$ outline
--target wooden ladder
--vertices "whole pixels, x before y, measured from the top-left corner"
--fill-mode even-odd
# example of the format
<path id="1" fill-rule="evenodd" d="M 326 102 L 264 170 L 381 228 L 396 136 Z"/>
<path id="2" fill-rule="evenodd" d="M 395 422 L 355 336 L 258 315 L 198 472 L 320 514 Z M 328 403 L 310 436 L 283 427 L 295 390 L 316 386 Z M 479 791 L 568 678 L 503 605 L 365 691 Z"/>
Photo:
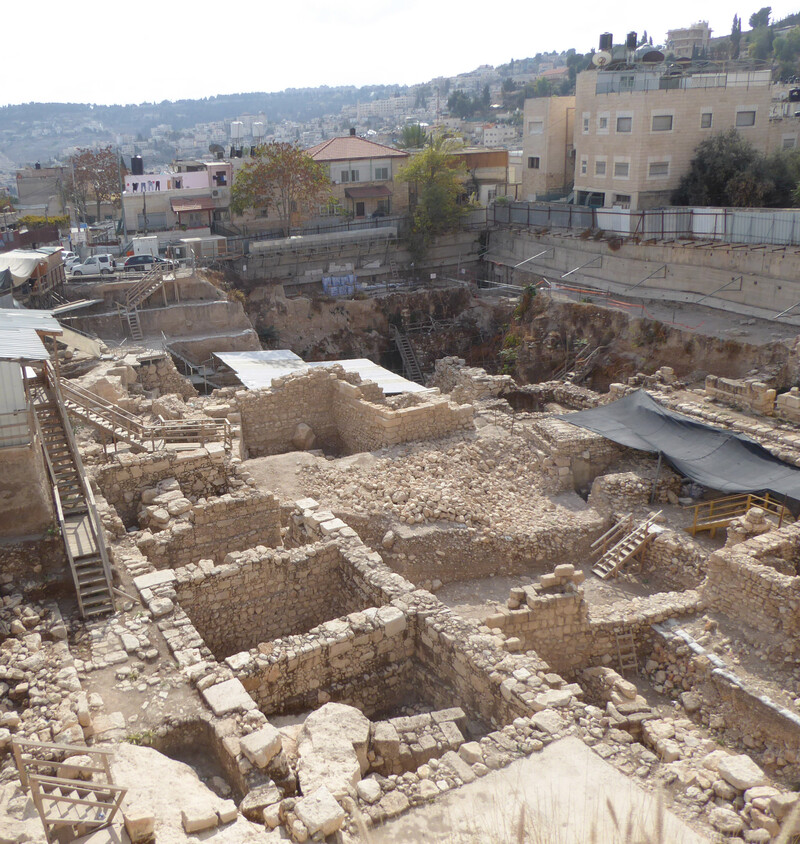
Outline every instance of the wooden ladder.
<path id="1" fill-rule="evenodd" d="M 623 535 L 615 544 L 606 550 L 592 568 L 593 573 L 604 580 L 618 575 L 622 568 L 634 557 L 641 552 L 652 539 L 651 527 L 661 511 L 653 514 Z"/>
<path id="2" fill-rule="evenodd" d="M 627 672 L 632 671 L 638 675 L 638 662 L 636 652 L 634 634 L 630 631 L 615 631 L 615 641 L 619 665 L 621 674 L 625 676 Z"/>

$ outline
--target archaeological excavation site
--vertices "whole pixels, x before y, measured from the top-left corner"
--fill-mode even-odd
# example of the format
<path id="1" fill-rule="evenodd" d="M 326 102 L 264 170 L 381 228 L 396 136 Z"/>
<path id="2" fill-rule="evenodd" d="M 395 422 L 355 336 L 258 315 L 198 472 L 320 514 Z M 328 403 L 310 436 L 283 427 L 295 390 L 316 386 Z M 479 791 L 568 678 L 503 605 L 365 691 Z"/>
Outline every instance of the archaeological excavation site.
<path id="1" fill-rule="evenodd" d="M 799 298 L 800 255 L 677 243 L 648 245 L 507 229 L 443 242 L 420 278 L 382 242 L 339 252 L 295 244 L 261 251 L 219 269 L 155 268 L 142 278 L 69 282 L 49 310 L 6 307 L 0 318 L 0 842 L 305 842 L 447 844 L 732 844 L 800 841 L 800 353 L 800 318 L 766 319 Z M 696 300 L 734 274 L 762 285 L 735 291 L 738 310 L 652 291 L 684 290 L 691 270 Z M 583 287 L 573 268 L 602 256 L 602 272 L 639 288 L 626 297 Z M 322 279 L 365 267 L 379 281 L 336 294 Z M 525 262 L 541 246 L 559 273 Z M 668 268 L 648 287 L 633 284 L 657 264 Z"/>

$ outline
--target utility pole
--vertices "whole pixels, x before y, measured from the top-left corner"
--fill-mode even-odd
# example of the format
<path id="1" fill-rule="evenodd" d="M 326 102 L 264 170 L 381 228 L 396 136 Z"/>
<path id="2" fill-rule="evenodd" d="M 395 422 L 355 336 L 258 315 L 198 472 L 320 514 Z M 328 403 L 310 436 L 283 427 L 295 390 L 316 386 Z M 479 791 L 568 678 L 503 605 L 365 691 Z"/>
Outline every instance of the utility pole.
<path id="1" fill-rule="evenodd" d="M 118 172 L 121 212 L 121 220 L 124 239 L 127 241 L 128 234 L 126 222 L 124 200 L 124 186 L 122 174 L 122 168 L 123 164 L 119 146 L 119 141 L 118 139 L 117 150 Z"/>

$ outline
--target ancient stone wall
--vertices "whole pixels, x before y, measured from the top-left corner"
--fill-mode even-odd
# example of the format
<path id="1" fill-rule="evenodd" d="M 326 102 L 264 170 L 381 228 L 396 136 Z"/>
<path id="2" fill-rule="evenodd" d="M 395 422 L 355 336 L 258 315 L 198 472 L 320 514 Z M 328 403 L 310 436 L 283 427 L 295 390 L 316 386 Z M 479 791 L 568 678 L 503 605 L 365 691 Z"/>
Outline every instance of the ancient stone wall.
<path id="1" fill-rule="evenodd" d="M 658 625 L 654 632 L 653 645 L 645 664 L 646 671 L 658 690 L 680 696 L 691 715 L 723 738 L 726 745 L 738 746 L 750 753 L 755 751 L 767 754 L 774 760 L 780 760 L 783 775 L 796 779 L 800 772 L 800 718 L 763 694 L 762 688 L 751 687 L 728 670 L 723 660 L 717 654 L 707 651 L 676 625 Z M 693 694 L 691 701 L 687 700 L 687 692 Z"/>
<path id="2" fill-rule="evenodd" d="M 233 473 L 222 444 L 211 444 L 195 450 L 179 452 L 166 450 L 155 453 L 137 454 L 118 454 L 112 463 L 97 467 L 94 471 L 94 481 L 107 502 L 116 509 L 119 516 L 128 527 L 135 525 L 143 491 L 156 486 L 160 480 L 176 478 L 184 494 L 196 497 L 207 497 L 219 495 L 227 491 Z"/>
<path id="3" fill-rule="evenodd" d="M 0 544 L 0 585 L 21 588 L 23 583 L 44 581 L 53 582 L 62 581 L 72 586 L 72 581 L 65 550 L 61 536 L 56 534 L 39 539 L 21 542 L 5 541 Z"/>
<path id="4" fill-rule="evenodd" d="M 334 366 L 274 380 L 271 389 L 238 392 L 236 396 L 241 414 L 244 448 L 249 458 L 285 452 L 298 448 L 293 441 L 298 424 L 307 424 L 314 432 L 314 446 L 336 454 L 343 449 L 350 453 L 375 449 L 412 440 L 438 438 L 473 428 L 473 411 L 471 405 L 458 406 L 441 395 L 406 396 L 385 400 L 379 387 L 371 382 L 362 383 L 359 377 Z"/>
<path id="5" fill-rule="evenodd" d="M 533 649 L 559 673 L 572 674 L 579 669 L 617 657 L 616 637 L 618 633 L 633 633 L 638 648 L 649 640 L 651 625 L 669 618 L 696 612 L 700 597 L 696 591 L 665 593 L 633 598 L 608 606 L 591 607 L 585 603 L 582 586 L 582 572 L 575 572 L 572 565 L 562 565 L 530 586 L 513 588 L 508 606 L 486 620 L 487 626 L 500 629 L 505 635 L 520 640 L 523 651 Z"/>
<path id="6" fill-rule="evenodd" d="M 210 649 L 220 659 L 275 639 L 305 632 L 324 622 L 364 608 L 342 582 L 340 570 L 341 553 L 334 543 L 318 544 L 290 550 L 257 548 L 227 555 L 224 564 L 216 566 L 208 560 L 176 570 L 175 588 L 179 602 Z"/>
<path id="7" fill-rule="evenodd" d="M 157 569 L 182 567 L 206 559 L 220 563 L 229 552 L 240 551 L 260 545 L 274 547 L 280 544 L 280 506 L 274 495 L 249 489 L 198 502 L 178 520 L 171 521 L 165 530 L 154 533 L 145 530 L 136 545 Z"/>
<path id="8" fill-rule="evenodd" d="M 652 575 L 660 585 L 679 591 L 683 589 L 697 589 L 704 580 L 707 556 L 689 536 L 669 530 L 664 530 L 656 535 L 654 539 L 645 546 L 641 570 L 643 575 Z"/>
<path id="9" fill-rule="evenodd" d="M 453 400 L 460 402 L 471 402 L 499 396 L 505 391 L 517 387 L 510 375 L 491 376 L 482 368 L 466 366 L 465 359 L 456 357 L 445 357 L 436 361 L 434 371 L 428 382 L 429 386 L 438 388 L 445 393 L 450 393 Z"/>
<path id="10" fill-rule="evenodd" d="M 599 435 L 556 418 L 547 418 L 532 421 L 529 430 L 522 431 L 522 435 L 530 439 L 546 479 L 558 491 L 584 487 L 588 488 L 596 477 L 601 474 L 614 462 L 620 459 L 625 452 L 624 448 Z"/>
<path id="11" fill-rule="evenodd" d="M 0 449 L 0 538 L 16 538 L 42 534 L 55 523 L 55 516 L 52 493 L 47 477 L 39 441 L 35 440 L 26 446 Z"/>
<path id="12" fill-rule="evenodd" d="M 288 636 L 264 646 L 229 657 L 227 661 L 265 715 L 310 709 L 329 699 L 356 705 L 366 713 L 378 711 L 408 690 L 406 680 L 413 643 L 405 615 L 395 607 L 386 606 L 381 608 L 372 608 L 324 623 L 302 636 Z"/>
<path id="13" fill-rule="evenodd" d="M 780 633 L 793 639 L 800 631 L 800 577 L 780 573 L 770 563 L 770 558 L 776 558 L 797 565 L 800 548 L 800 523 L 775 530 L 734 546 L 721 549 L 709 556 L 707 563 L 707 578 L 702 590 L 703 598 L 708 607 L 743 622 L 756 630 L 771 634 Z"/>
<path id="14" fill-rule="evenodd" d="M 135 367 L 138 381 L 146 391 L 155 391 L 155 397 L 166 394 L 177 393 L 184 399 L 196 396 L 199 394 L 190 381 L 179 373 L 171 357 L 165 353 L 163 356 L 143 358 L 139 361 L 139 366 Z"/>
<path id="15" fill-rule="evenodd" d="M 796 387 L 792 387 L 789 391 L 778 396 L 776 402 L 775 411 L 775 415 L 783 419 L 796 423 L 800 422 L 800 388 Z"/>
<path id="16" fill-rule="evenodd" d="M 752 379 L 739 380 L 707 375 L 705 382 L 705 389 L 706 395 L 734 407 L 745 410 L 751 410 L 762 415 L 773 415 L 776 399 L 776 391 L 763 382 Z"/>
<path id="17" fill-rule="evenodd" d="M 652 506 L 657 507 L 658 504 L 676 503 L 681 489 L 681 479 L 670 469 L 662 466 L 658 477 L 655 481 L 655 494 L 653 498 L 654 484 L 654 477 L 646 477 L 640 474 L 632 472 L 617 473 L 599 476 L 594 479 L 587 503 L 592 507 L 605 514 L 616 514 L 629 513 L 633 508 Z M 656 469 L 654 464 L 652 473 L 655 477 Z"/>

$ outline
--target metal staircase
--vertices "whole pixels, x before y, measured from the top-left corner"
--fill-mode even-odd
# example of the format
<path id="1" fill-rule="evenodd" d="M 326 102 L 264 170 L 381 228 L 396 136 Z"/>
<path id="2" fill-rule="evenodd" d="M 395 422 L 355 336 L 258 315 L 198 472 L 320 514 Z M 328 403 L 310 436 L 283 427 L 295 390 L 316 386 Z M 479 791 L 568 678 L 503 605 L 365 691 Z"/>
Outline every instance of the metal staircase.
<path id="1" fill-rule="evenodd" d="M 407 335 L 395 328 L 395 333 L 394 337 L 396 346 L 400 354 L 403 364 L 404 376 L 410 380 L 424 385 L 424 379 L 420 365 L 414 349 Z"/>
<path id="2" fill-rule="evenodd" d="M 122 442 L 127 443 L 134 452 L 154 451 L 172 445 L 184 444 L 193 446 L 222 441 L 227 450 L 232 447 L 232 433 L 230 424 L 227 419 L 202 418 L 198 419 L 162 420 L 149 425 L 116 405 L 72 383 L 62 379 L 59 383 L 64 405 L 69 414 L 99 430 L 113 445 Z"/>
<path id="3" fill-rule="evenodd" d="M 618 533 L 612 535 L 621 537 L 614 544 L 608 543 L 605 550 L 592 568 L 593 573 L 604 580 L 618 575 L 621 570 L 632 558 L 641 553 L 653 537 L 651 527 L 662 511 L 659 511 L 633 527 L 629 521 L 627 530 L 620 529 L 623 522 L 619 522 L 612 531 L 617 529 Z"/>
<path id="4" fill-rule="evenodd" d="M 125 303 L 121 310 L 127 321 L 132 339 L 136 342 L 141 342 L 143 338 L 138 308 L 143 302 L 164 286 L 167 275 L 172 272 L 168 265 L 156 264 L 139 281 L 128 290 Z"/>
<path id="5" fill-rule="evenodd" d="M 86 480 L 82 464 L 60 393 L 56 376 L 50 364 L 46 362 L 34 395 L 34 419 L 43 450 L 51 484 L 58 523 L 76 591 L 80 614 L 85 619 L 114 611 L 112 575 L 102 527 L 96 508 L 91 488 Z"/>

